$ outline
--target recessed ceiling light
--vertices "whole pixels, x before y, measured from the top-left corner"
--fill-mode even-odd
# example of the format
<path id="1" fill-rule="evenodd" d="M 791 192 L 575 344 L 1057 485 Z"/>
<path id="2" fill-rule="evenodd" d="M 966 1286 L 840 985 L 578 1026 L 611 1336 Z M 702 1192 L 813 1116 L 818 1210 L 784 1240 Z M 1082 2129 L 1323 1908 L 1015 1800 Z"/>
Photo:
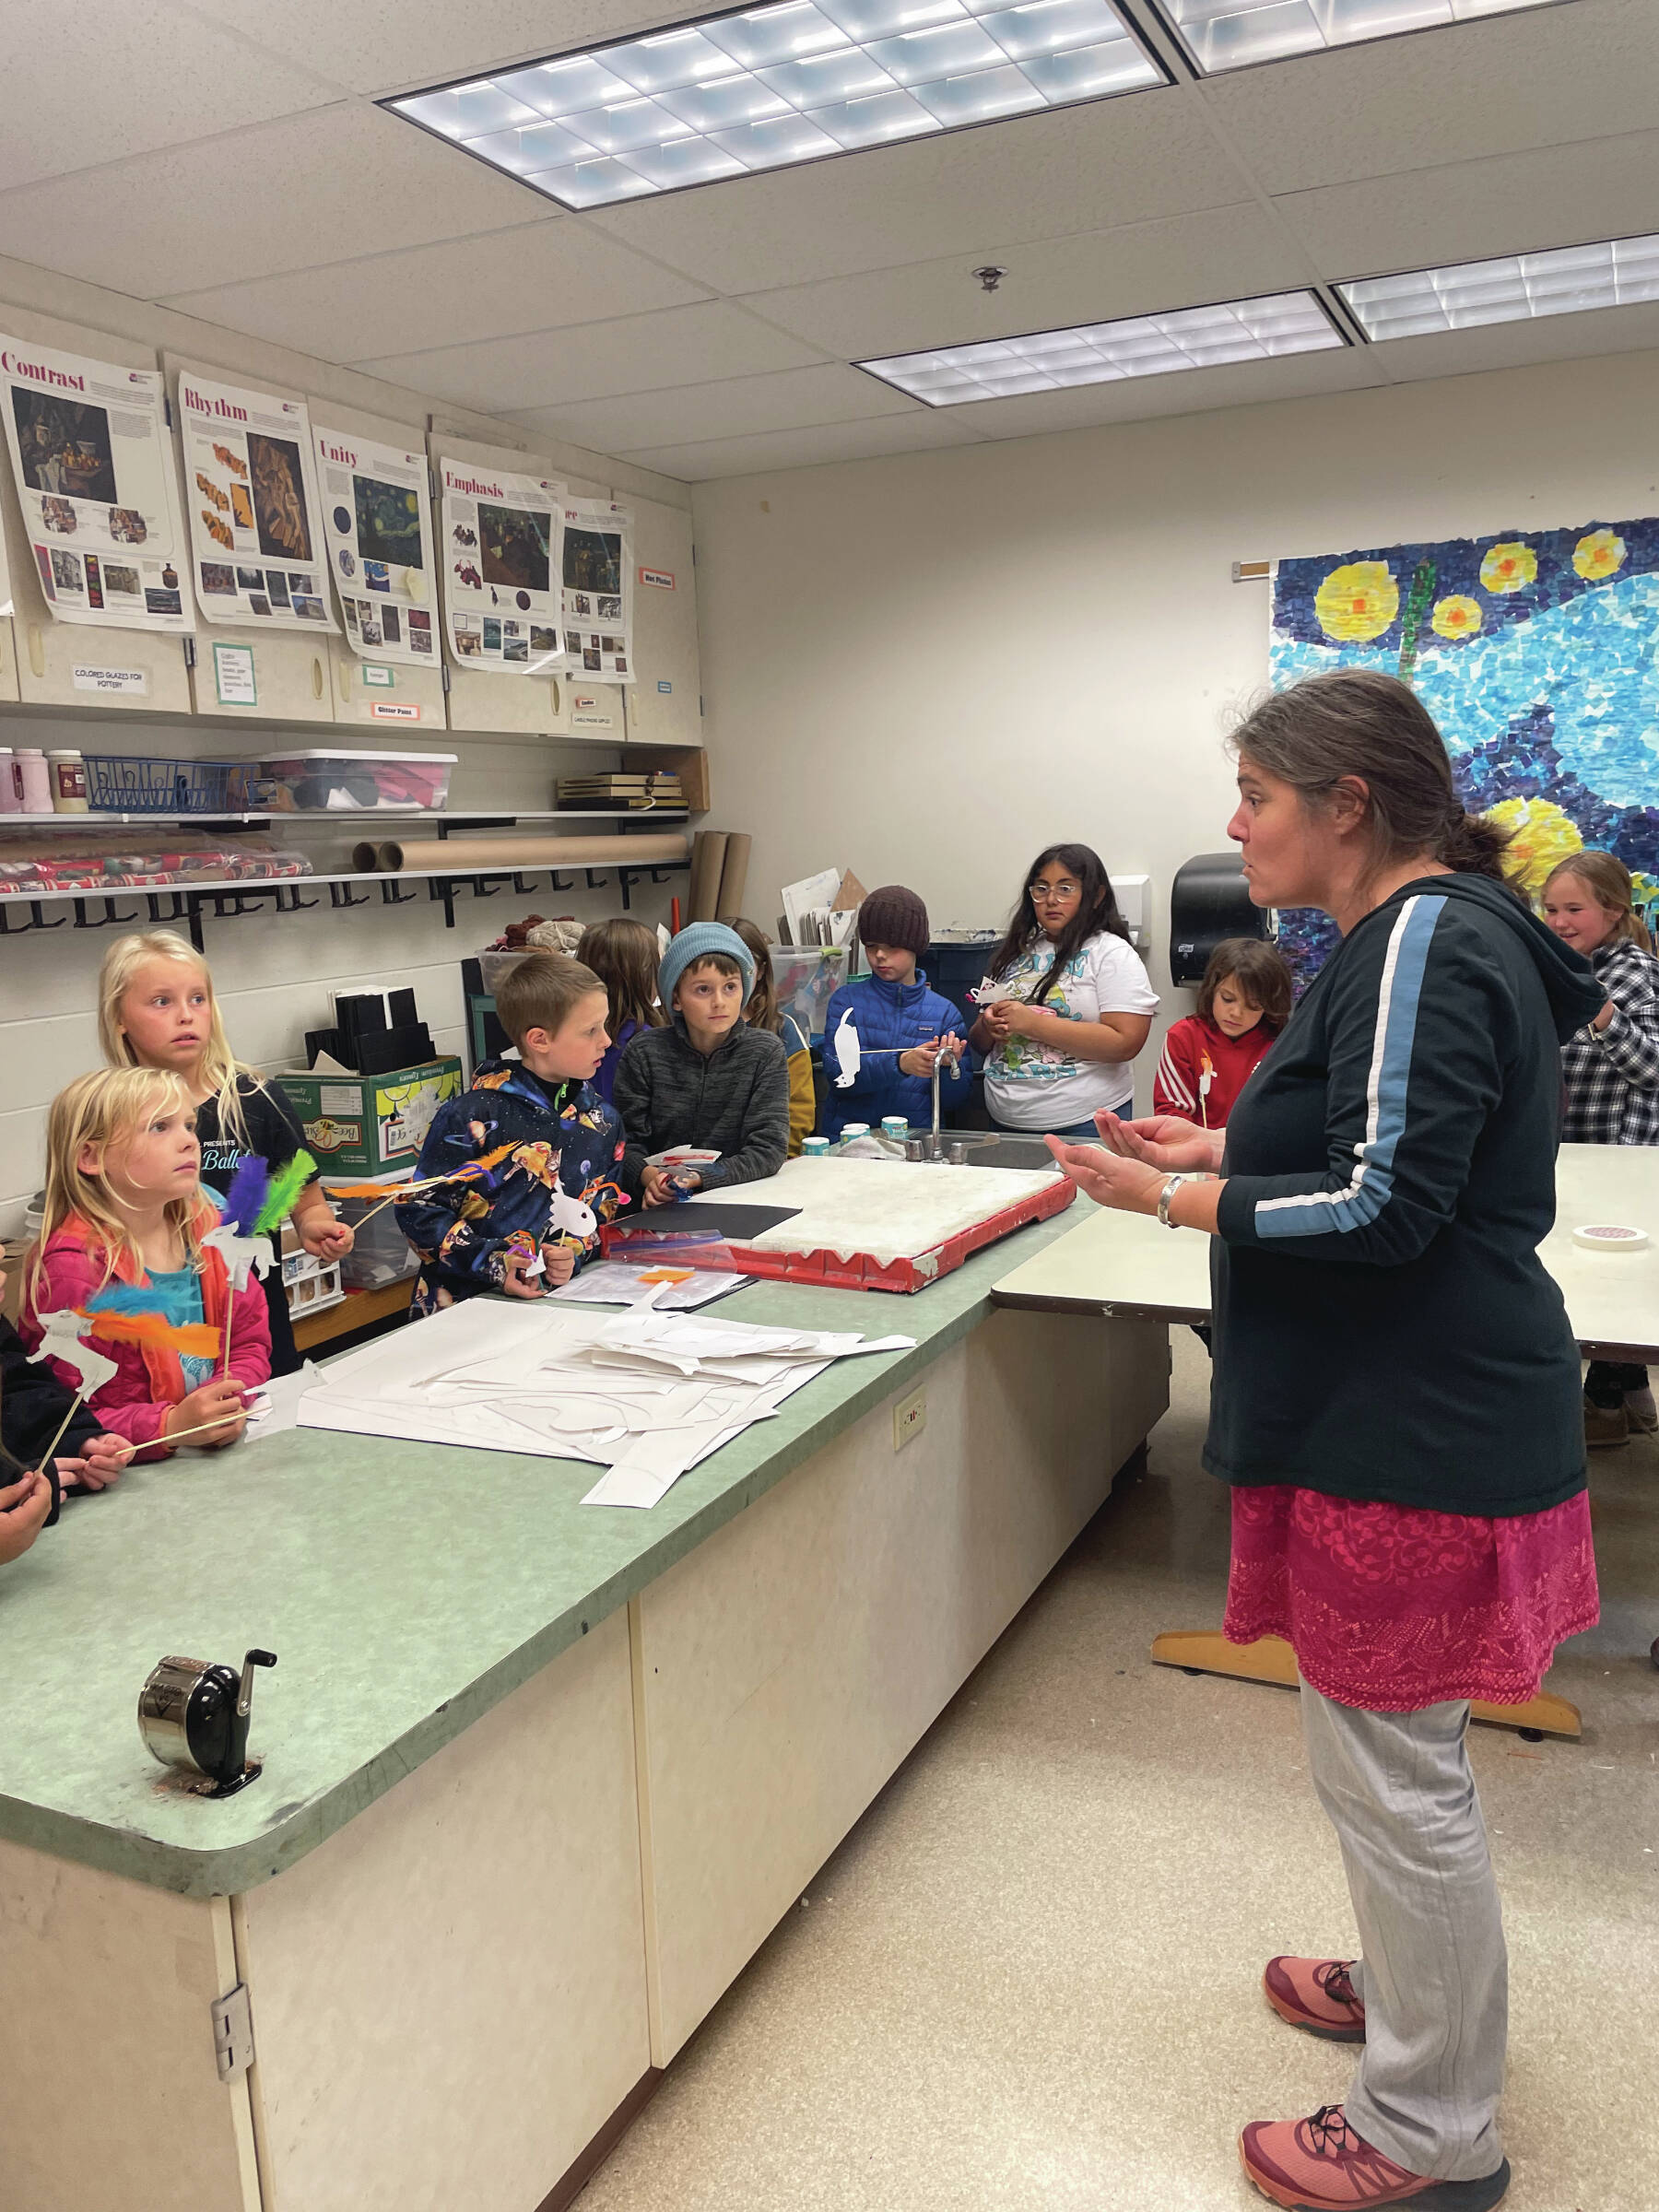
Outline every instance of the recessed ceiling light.
<path id="1" fill-rule="evenodd" d="M 1659 236 L 1654 234 L 1338 284 L 1335 287 L 1371 339 L 1381 340 L 1659 300 Z"/>
<path id="2" fill-rule="evenodd" d="M 940 406 L 1340 347 L 1346 343 L 1312 292 L 1304 290 L 864 361 L 856 365 L 930 406 Z"/>
<path id="3" fill-rule="evenodd" d="M 1559 0 L 1165 0 L 1175 25 L 1198 68 L 1211 74 L 1302 53 L 1563 3 Z"/>
<path id="4" fill-rule="evenodd" d="M 582 209 L 1165 84 L 1169 77 L 1137 43 L 1109 0 L 775 0 L 775 4 L 702 18 L 618 43 L 575 52 L 380 103 L 572 208 Z"/>

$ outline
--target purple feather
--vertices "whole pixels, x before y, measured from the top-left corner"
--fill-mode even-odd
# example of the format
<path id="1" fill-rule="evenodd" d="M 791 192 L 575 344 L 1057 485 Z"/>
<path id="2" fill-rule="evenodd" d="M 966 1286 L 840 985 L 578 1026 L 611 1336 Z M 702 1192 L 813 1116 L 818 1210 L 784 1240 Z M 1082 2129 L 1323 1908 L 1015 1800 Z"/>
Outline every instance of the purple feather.
<path id="1" fill-rule="evenodd" d="M 265 1204 L 269 1183 L 269 1169 L 266 1160 L 257 1156 L 247 1155 L 235 1171 L 223 1204 L 222 1223 L 233 1229 L 238 1235 L 253 1235 L 258 1216 Z"/>
<path id="2" fill-rule="evenodd" d="M 137 1316 L 163 1313 L 162 1306 L 153 1288 L 111 1282 L 87 1298 L 81 1310 L 89 1312 L 106 1312 L 118 1315 Z"/>

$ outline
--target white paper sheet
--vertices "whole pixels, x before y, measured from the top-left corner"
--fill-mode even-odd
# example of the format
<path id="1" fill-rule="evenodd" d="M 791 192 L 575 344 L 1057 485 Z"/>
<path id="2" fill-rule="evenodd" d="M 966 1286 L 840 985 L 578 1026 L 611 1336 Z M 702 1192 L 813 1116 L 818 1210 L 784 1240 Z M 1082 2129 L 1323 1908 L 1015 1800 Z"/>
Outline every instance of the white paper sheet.
<path id="1" fill-rule="evenodd" d="M 311 425 L 305 403 L 218 382 L 185 369 L 179 376 L 181 433 L 196 594 L 204 616 L 210 621 L 253 627 L 337 632 L 324 581 L 326 550 L 321 523 Z"/>
<path id="2" fill-rule="evenodd" d="M 94 627 L 189 632 L 194 629 L 194 608 L 183 590 L 182 571 L 188 565 L 165 410 L 165 381 L 160 372 L 99 361 L 0 335 L 0 406 L 25 527 L 49 610 L 55 619 Z M 10 594 L 0 552 L 0 613 L 10 612 Z"/>
<path id="3" fill-rule="evenodd" d="M 351 649 L 362 659 L 437 667 L 437 586 L 426 454 L 421 451 L 397 449 L 318 424 L 314 430 L 324 525 L 330 556 L 328 563 Z"/>
<path id="4" fill-rule="evenodd" d="M 617 503 L 567 499 L 563 511 L 562 578 L 563 641 L 571 678 L 624 684 L 633 681 L 632 626 L 634 580 L 630 511 Z"/>
<path id="5" fill-rule="evenodd" d="M 614 1261 L 590 1262 L 571 1282 L 549 1292 L 550 1299 L 574 1303 L 637 1305 L 650 1300 L 657 1311 L 692 1311 L 750 1283 L 751 1277 L 724 1271 L 692 1270 L 686 1283 L 665 1286 L 643 1279 L 674 1263 L 631 1265 Z"/>
<path id="6" fill-rule="evenodd" d="M 441 559 L 446 631 L 452 659 L 459 668 L 519 676 L 563 674 L 566 663 L 561 629 L 564 485 L 557 480 L 524 476 L 440 458 Z"/>

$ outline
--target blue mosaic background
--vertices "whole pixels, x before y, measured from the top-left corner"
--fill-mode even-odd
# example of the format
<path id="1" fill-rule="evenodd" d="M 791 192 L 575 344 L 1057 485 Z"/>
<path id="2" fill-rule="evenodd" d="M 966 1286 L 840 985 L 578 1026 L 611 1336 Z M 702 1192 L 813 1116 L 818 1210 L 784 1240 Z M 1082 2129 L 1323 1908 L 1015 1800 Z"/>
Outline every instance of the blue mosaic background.
<path id="1" fill-rule="evenodd" d="M 1279 562 L 1274 593 L 1269 672 L 1276 688 L 1323 669 L 1359 665 L 1406 676 L 1436 719 L 1453 756 L 1454 779 L 1471 812 L 1500 806 L 1517 835 L 1512 853 L 1535 876 L 1577 844 L 1609 848 L 1645 881 L 1638 888 L 1659 900 L 1659 520 L 1649 519 L 1378 548 Z M 1322 611 L 1317 595 L 1336 569 L 1358 563 L 1382 564 L 1373 622 L 1397 592 L 1398 610 L 1374 638 L 1332 637 L 1320 615 L 1343 622 L 1343 606 L 1359 607 L 1366 597 L 1330 593 Z M 1304 983 L 1335 944 L 1334 925 L 1314 912 L 1283 913 L 1280 944 Z M 1432 627 L 1437 610 L 1455 599 L 1473 633 L 1443 638 Z M 1519 550 L 1507 558 L 1513 589 L 1491 589 L 1497 571 L 1481 571 L 1497 547 Z"/>

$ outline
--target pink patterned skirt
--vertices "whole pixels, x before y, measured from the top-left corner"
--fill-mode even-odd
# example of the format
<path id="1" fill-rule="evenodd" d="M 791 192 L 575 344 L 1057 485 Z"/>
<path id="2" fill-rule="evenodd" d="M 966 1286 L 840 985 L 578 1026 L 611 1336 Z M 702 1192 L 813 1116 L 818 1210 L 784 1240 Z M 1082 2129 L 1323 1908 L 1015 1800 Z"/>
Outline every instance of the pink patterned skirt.
<path id="1" fill-rule="evenodd" d="M 1474 1517 L 1337 1498 L 1287 1484 L 1232 1488 L 1230 1574 L 1224 1634 L 1239 1644 L 1274 1634 L 1291 1643 L 1304 1678 L 1335 1701 L 1372 1712 L 1409 1712 L 1446 1700 L 1522 1704 L 1535 1696 L 1559 1642 L 1596 1624 L 1599 1606 L 1587 1492 L 1541 1512 L 1508 1518 Z"/>

